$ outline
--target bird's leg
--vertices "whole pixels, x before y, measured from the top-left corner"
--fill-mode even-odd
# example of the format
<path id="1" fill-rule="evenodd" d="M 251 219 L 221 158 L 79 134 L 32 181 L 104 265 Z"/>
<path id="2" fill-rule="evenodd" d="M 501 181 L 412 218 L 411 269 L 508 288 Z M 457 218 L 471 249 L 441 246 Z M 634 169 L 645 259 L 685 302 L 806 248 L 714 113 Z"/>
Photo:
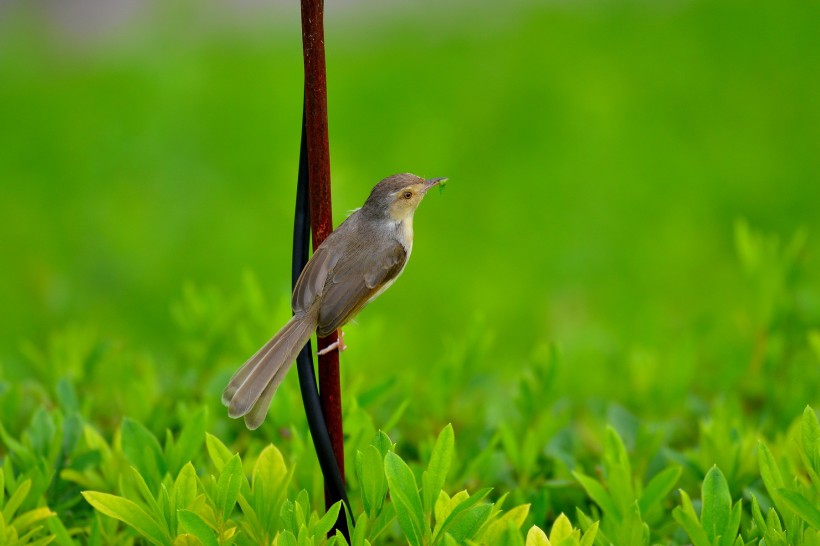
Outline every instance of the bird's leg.
<path id="1" fill-rule="evenodd" d="M 346 351 L 348 347 L 344 343 L 344 337 L 343 330 L 339 329 L 337 331 L 337 340 L 329 345 L 323 349 L 317 352 L 317 355 L 323 355 L 328 353 L 334 350 L 338 350 L 340 352 Z"/>

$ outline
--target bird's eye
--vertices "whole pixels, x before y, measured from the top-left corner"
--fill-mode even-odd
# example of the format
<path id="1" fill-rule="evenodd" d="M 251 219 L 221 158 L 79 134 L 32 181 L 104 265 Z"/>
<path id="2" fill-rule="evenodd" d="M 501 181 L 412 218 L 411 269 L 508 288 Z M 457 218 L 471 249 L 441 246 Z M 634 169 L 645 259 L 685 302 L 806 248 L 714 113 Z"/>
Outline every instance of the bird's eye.
<path id="1" fill-rule="evenodd" d="M 410 199 L 413 195 L 414 194 L 410 191 L 405 191 L 403 195 L 404 198 L 406 199 Z"/>

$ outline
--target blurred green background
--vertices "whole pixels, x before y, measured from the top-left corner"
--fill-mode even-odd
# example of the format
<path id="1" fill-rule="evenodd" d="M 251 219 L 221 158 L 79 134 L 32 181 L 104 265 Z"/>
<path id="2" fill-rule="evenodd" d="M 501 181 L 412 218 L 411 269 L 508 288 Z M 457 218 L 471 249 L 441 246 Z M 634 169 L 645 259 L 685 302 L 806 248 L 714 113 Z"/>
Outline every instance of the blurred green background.
<path id="1" fill-rule="evenodd" d="M 451 178 L 445 192 L 429 195 L 416 217 L 416 251 L 400 282 L 349 326 L 343 371 L 348 392 L 371 394 L 372 411 L 383 420 L 405 398 L 411 415 L 433 414 L 440 422 L 502 420 L 509 406 L 504 390 L 530 369 L 560 353 L 555 390 L 543 396 L 625 407 L 642 417 L 675 414 L 685 405 L 735 392 L 744 407 L 790 420 L 816 398 L 817 363 L 806 334 L 820 324 L 820 229 L 820 48 L 818 3 L 694 1 L 464 2 L 329 2 L 326 16 L 331 153 L 335 223 L 361 204 L 376 181 L 398 171 Z M 226 378 L 288 318 L 290 244 L 302 97 L 301 43 L 297 2 L 86 2 L 4 2 L 0 8 L 0 272 L 0 354 L 6 381 L 40 380 L 46 397 L 61 376 L 73 378 L 81 394 L 105 397 L 106 380 L 91 386 L 91 364 L 73 363 L 76 354 L 142 354 L 151 363 L 126 367 L 114 356 L 106 373 L 154 384 L 143 411 L 161 412 L 176 400 L 216 400 Z M 275 402 L 274 421 L 284 423 L 298 414 L 295 374 Z M 139 411 L 118 393 L 101 420 Z"/>

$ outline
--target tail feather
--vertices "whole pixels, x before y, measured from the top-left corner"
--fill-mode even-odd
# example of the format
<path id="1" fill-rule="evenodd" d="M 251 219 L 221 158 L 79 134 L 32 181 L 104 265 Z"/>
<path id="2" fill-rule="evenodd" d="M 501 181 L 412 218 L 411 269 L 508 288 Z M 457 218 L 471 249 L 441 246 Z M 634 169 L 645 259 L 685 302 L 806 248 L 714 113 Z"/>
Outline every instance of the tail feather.
<path id="1" fill-rule="evenodd" d="M 288 323 L 235 373 L 222 395 L 222 401 L 229 409 L 229 417 L 236 418 L 244 416 L 248 428 L 257 428 L 263 422 L 273 395 L 299 352 L 316 329 L 316 319 L 313 315 L 303 314 L 294 316 Z"/>

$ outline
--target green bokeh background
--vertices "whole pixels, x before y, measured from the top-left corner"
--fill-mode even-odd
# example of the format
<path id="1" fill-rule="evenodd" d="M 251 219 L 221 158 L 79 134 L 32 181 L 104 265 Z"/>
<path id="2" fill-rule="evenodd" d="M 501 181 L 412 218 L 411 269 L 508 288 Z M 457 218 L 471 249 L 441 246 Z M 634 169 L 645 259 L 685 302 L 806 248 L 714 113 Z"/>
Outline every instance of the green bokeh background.
<path id="1" fill-rule="evenodd" d="M 504 411 L 504 388 L 555 345 L 562 356 L 565 396 L 614 401 L 644 416 L 673 411 L 694 392 L 709 398 L 741 388 L 744 403 L 766 405 L 769 374 L 756 368 L 759 332 L 778 319 L 772 301 L 788 300 L 792 318 L 809 327 L 820 325 L 820 229 L 820 51 L 818 3 L 677 1 L 347 3 L 329 6 L 326 19 L 331 153 L 335 223 L 361 204 L 376 181 L 398 171 L 451 178 L 445 192 L 430 195 L 417 214 L 414 255 L 400 282 L 348 327 L 343 369 L 348 386 L 402 379 L 391 386 L 393 400 L 413 399 L 411 413 L 424 414 L 429 396 L 463 397 Z M 26 347 L 47 347 L 52 333 L 78 328 L 153 355 L 161 380 L 191 399 L 216 397 L 226 377 L 288 317 L 291 234 L 300 124 L 302 75 L 299 12 L 293 4 L 149 3 L 114 22 L 56 12 L 44 3 L 6 3 L 0 12 L 0 272 L 0 355 L 6 380 L 19 381 L 32 375 Z M 244 313 L 224 314 L 219 358 L 179 359 L 180 332 L 173 305 L 199 289 L 207 301 L 230 302 L 257 285 L 270 311 L 255 330 L 239 328 Z M 735 239 L 747 224 L 775 257 L 800 229 L 809 236 L 783 292 L 777 262 L 763 275 L 744 270 Z M 783 418 L 793 419 L 810 400 L 814 376 L 783 378 Z M 439 411 L 440 420 L 467 419 L 455 404 Z M 801 344 L 799 374 L 818 363 L 803 352 Z M 458 359 L 464 372 L 446 371 Z M 296 393 L 293 374 L 284 389 Z"/>

